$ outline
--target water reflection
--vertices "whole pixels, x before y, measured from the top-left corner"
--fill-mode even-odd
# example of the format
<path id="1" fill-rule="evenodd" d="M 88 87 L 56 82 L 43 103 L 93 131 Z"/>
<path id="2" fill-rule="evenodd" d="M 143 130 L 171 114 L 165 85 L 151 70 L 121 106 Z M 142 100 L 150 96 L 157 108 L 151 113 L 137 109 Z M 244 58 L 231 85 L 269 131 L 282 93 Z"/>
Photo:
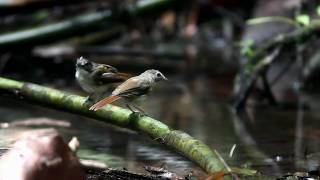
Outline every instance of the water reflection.
<path id="1" fill-rule="evenodd" d="M 303 128 L 301 133 L 296 133 L 296 120 L 299 116 L 296 109 L 279 109 L 270 107 L 256 108 L 252 107 L 250 117 L 246 114 L 238 116 L 231 111 L 228 103 L 216 100 L 224 98 L 217 96 L 222 89 L 212 88 L 215 83 L 209 78 L 202 75 L 192 80 L 179 77 L 169 77 L 170 83 L 160 86 L 150 96 L 148 101 L 140 106 L 153 117 L 161 120 L 172 128 L 182 130 L 201 140 L 213 148 L 217 149 L 230 166 L 245 166 L 260 170 L 264 174 L 277 175 L 307 168 L 316 168 L 319 163 L 319 155 L 315 152 L 319 152 L 319 128 L 317 106 L 313 106 L 312 110 L 304 111 L 302 125 L 297 125 Z M 41 117 L 45 117 L 67 121 L 71 123 L 71 127 L 57 127 L 68 141 L 73 136 L 77 136 L 81 143 L 79 155 L 83 158 L 100 160 L 113 167 L 125 167 L 130 170 L 143 171 L 143 166 L 147 165 L 156 166 L 165 166 L 178 174 L 185 175 L 192 171 L 199 175 L 205 174 L 191 162 L 180 155 L 134 132 L 108 125 L 79 116 L 23 103 L 2 97 L 0 106 L 1 122 L 11 122 L 19 119 Z M 27 126 L 0 130 L 1 137 L 0 148 L 7 147 L 20 132 L 32 128 Z M 299 166 L 295 167 L 295 145 L 296 139 L 300 137 Z M 232 157 L 228 154 L 235 143 L 237 146 Z"/>

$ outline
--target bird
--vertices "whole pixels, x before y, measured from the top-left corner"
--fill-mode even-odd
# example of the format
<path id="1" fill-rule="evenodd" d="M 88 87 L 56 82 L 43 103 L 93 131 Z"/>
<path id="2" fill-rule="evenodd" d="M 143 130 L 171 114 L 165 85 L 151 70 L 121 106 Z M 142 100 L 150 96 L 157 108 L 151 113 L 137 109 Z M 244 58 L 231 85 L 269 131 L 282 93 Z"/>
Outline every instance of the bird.
<path id="1" fill-rule="evenodd" d="M 111 95 L 101 100 L 89 108 L 91 110 L 96 111 L 104 106 L 120 99 L 123 98 L 125 99 L 127 108 L 131 110 L 134 113 L 142 112 L 144 115 L 145 113 L 142 109 L 135 105 L 135 102 L 139 100 L 139 99 L 143 99 L 144 96 L 150 92 L 155 84 L 160 81 L 168 80 L 160 71 L 153 69 L 149 69 L 137 76 L 133 77 L 130 78 L 118 86 L 111 94 Z M 134 111 L 132 107 L 133 106 L 137 111 Z"/>
<path id="2" fill-rule="evenodd" d="M 114 67 L 109 65 L 96 63 L 88 60 L 81 56 L 81 57 L 77 59 L 76 64 L 76 70 L 75 77 L 77 81 L 81 87 L 85 92 L 89 93 L 89 95 L 86 101 L 87 102 L 94 103 L 102 97 L 103 97 L 104 93 L 108 92 L 114 84 L 114 83 L 118 83 L 122 82 L 126 80 L 130 77 L 130 75 L 125 73 L 121 73 Z"/>

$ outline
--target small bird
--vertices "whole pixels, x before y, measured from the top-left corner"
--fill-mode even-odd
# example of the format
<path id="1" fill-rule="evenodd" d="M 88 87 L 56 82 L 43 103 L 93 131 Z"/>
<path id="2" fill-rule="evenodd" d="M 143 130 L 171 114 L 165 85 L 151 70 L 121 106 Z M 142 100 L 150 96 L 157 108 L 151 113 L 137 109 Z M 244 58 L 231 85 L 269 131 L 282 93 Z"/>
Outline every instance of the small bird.
<path id="1" fill-rule="evenodd" d="M 149 92 L 150 92 L 152 88 L 156 83 L 160 81 L 167 80 L 167 79 L 160 71 L 152 69 L 149 69 L 144 72 L 138 76 L 132 77 L 127 80 L 121 84 L 114 90 L 110 96 L 103 99 L 92 106 L 91 105 L 90 110 L 96 111 L 104 106 L 120 99 L 121 98 L 123 98 L 127 101 L 126 106 L 134 113 L 136 113 L 131 106 L 132 105 L 135 109 L 144 114 L 145 114 L 144 111 L 135 105 L 134 106 L 134 101 L 140 99 Z"/>
<path id="2" fill-rule="evenodd" d="M 102 95 L 108 91 L 112 86 L 113 83 L 119 83 L 124 81 L 129 78 L 129 75 L 124 73 L 119 73 L 117 69 L 109 65 L 104 64 L 100 64 L 92 62 L 82 57 L 81 57 L 77 59 L 76 66 L 76 71 L 75 75 L 76 79 L 83 90 L 90 94 L 86 102 L 96 102 L 96 100 L 100 99 Z"/>

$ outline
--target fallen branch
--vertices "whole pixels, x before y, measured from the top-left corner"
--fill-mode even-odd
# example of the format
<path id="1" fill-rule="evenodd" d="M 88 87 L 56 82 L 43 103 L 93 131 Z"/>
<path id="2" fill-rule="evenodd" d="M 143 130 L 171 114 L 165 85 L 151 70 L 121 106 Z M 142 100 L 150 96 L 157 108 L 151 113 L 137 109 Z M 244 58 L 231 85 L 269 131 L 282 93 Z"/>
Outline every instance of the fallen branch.
<path id="1" fill-rule="evenodd" d="M 0 35 L 0 49 L 8 49 L 11 47 L 15 46 L 28 45 L 32 45 L 50 42 L 56 41 L 60 39 L 76 35 L 80 33 L 83 33 L 87 31 L 92 31 L 93 28 L 97 28 L 98 25 L 106 20 L 111 19 L 111 11 L 106 11 L 102 12 L 94 13 L 83 15 L 60 22 L 29 29 L 15 32 L 11 32 L 6 34 Z"/>
<path id="2" fill-rule="evenodd" d="M 163 144 L 175 150 L 195 162 L 207 172 L 212 173 L 219 171 L 223 171 L 227 173 L 231 173 L 226 168 L 224 162 L 222 162 L 218 154 L 200 141 L 183 132 L 171 129 L 166 125 L 148 116 L 139 117 L 139 116 L 131 113 L 131 111 L 112 105 L 108 105 L 104 108 L 95 112 L 89 111 L 87 106 L 83 106 L 86 97 L 83 97 L 64 92 L 54 89 L 38 85 L 29 83 L 20 82 L 0 77 L 0 90 L 1 94 L 11 95 L 11 96 L 31 102 L 53 108 L 93 118 L 100 121 L 122 127 L 131 129 L 146 135 L 162 144 Z M 242 173 L 240 172 L 255 174 L 256 171 L 237 169 L 237 173 Z"/>
<path id="3" fill-rule="evenodd" d="M 55 46 L 43 46 L 35 48 L 34 54 L 38 56 L 47 58 L 60 56 L 71 56 L 75 54 L 90 55 L 90 54 L 106 56 L 118 56 L 131 57 L 129 58 L 136 57 L 151 57 L 152 59 L 159 58 L 164 58 L 176 60 L 177 59 L 181 60 L 182 59 L 186 59 L 187 57 L 186 53 L 181 50 L 183 49 L 176 50 L 172 50 L 172 48 L 162 48 L 164 47 L 151 49 L 136 48 L 132 48 L 112 46 L 78 46 L 78 47 L 62 45 L 57 45 Z"/>
<path id="4" fill-rule="evenodd" d="M 119 19 L 124 20 L 153 10 L 173 3 L 175 1 L 167 0 L 148 0 L 146 1 L 139 1 L 135 7 L 129 8 L 122 10 L 120 14 L 116 13 L 113 13 L 109 10 L 87 14 L 82 15 L 59 22 L 46 25 L 25 30 L 15 32 L 11 32 L 6 34 L 0 35 L 0 49 L 8 49 L 14 46 L 28 45 L 33 46 L 37 44 L 42 44 L 57 41 L 67 37 L 72 37 L 76 35 L 82 34 L 99 30 L 100 29 L 105 28 L 105 26 L 100 26 L 106 24 L 106 21 L 110 21 L 115 19 Z"/>

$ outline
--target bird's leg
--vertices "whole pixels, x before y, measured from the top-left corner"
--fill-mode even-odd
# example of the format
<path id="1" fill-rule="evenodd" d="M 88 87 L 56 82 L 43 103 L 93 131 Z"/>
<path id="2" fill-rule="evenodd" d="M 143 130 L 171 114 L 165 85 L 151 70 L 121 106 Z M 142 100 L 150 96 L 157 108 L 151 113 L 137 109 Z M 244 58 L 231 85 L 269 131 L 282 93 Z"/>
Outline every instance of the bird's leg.
<path id="1" fill-rule="evenodd" d="M 93 104 L 98 102 L 99 100 L 103 99 L 104 95 L 104 93 L 91 93 L 88 97 L 86 101 L 88 101 L 88 103 L 91 103 L 92 106 Z"/>
<path id="2" fill-rule="evenodd" d="M 134 103 L 131 103 L 131 105 L 134 109 L 139 110 L 135 112 L 137 112 L 141 115 L 148 116 L 148 114 L 142 109 Z"/>
<path id="3" fill-rule="evenodd" d="M 95 100 L 94 94 L 90 94 L 90 95 L 86 97 L 88 98 L 86 98 L 84 103 L 83 104 L 83 105 L 88 106 L 92 106 L 95 102 L 94 98 Z"/>
<path id="4" fill-rule="evenodd" d="M 133 113 L 137 113 L 137 111 L 134 111 L 130 104 L 128 103 L 127 102 L 126 107 Z"/>
<path id="5" fill-rule="evenodd" d="M 137 106 L 133 104 L 132 106 L 136 109 L 141 113 L 146 116 L 147 116 L 147 115 L 144 110 Z"/>
<path id="6" fill-rule="evenodd" d="M 140 116 L 146 116 L 146 113 L 140 108 L 132 104 L 127 103 L 126 105 L 129 110 L 133 113 L 138 114 Z M 137 109 L 139 111 L 136 111 Z M 135 108 L 136 110 L 134 110 Z"/>

